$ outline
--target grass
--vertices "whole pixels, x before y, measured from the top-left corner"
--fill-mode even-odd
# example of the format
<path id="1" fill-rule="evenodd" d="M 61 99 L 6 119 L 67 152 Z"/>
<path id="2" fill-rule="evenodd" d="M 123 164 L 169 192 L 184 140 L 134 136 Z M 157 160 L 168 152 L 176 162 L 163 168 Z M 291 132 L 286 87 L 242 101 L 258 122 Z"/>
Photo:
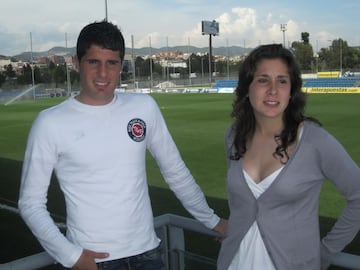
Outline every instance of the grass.
<path id="1" fill-rule="evenodd" d="M 208 198 L 209 204 L 222 216 L 228 216 L 225 184 L 226 168 L 223 143 L 224 131 L 231 122 L 230 114 L 233 97 L 231 94 L 154 94 L 153 96 L 159 104 L 169 128 L 185 162 Z M 7 106 L 0 106 L 0 160 L 1 182 L 0 197 L 8 200 L 17 201 L 21 164 L 23 158 L 27 135 L 32 122 L 40 110 L 58 104 L 63 99 L 46 99 L 33 101 L 20 102 Z M 360 95 L 354 94 L 314 94 L 309 96 L 308 101 L 307 114 L 318 118 L 326 129 L 332 133 L 344 146 L 356 162 L 360 165 L 360 145 L 358 144 L 360 111 L 357 106 L 360 102 Z M 155 216 L 168 212 L 188 216 L 187 212 L 182 207 L 163 180 L 156 163 L 151 156 L 147 154 L 147 167 L 150 191 Z M 340 213 L 345 201 L 331 183 L 325 182 L 320 199 L 321 230 L 323 234 L 329 230 Z M 50 188 L 49 203 L 50 211 L 64 216 L 65 212 L 57 185 L 55 180 Z M 6 218 L 7 227 L 17 228 L 16 235 L 17 239 L 29 239 L 29 233 L 21 220 L 12 215 Z M 205 248 L 202 239 L 190 237 L 198 240 L 189 241 L 188 246 L 196 251 L 206 256 L 216 256 L 219 247 L 213 244 L 214 248 Z M 356 239 L 346 250 L 360 255 L 360 239 Z M 4 223 L 2 223 L 0 235 L 9 238 L 9 233 L 4 231 Z M 8 261 L 11 256 L 7 253 L 0 260 Z M 32 238 L 34 249 L 31 253 L 40 248 Z M 0 211 L 0 217 L 5 219 L 3 211 Z M 8 249 L 14 250 L 15 246 Z M 21 257 L 25 254 L 21 251 Z"/>

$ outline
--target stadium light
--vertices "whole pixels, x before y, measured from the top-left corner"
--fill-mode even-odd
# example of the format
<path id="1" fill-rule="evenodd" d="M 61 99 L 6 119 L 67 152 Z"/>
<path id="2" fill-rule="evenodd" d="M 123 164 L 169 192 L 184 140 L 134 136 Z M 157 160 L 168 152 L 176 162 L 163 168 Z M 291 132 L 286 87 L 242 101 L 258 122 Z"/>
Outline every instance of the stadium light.
<path id="1" fill-rule="evenodd" d="M 280 29 L 283 33 L 283 45 L 285 48 L 285 32 L 287 29 L 287 24 L 281 24 L 280 27 Z"/>
<path id="2" fill-rule="evenodd" d="M 105 0 L 105 20 L 108 21 L 108 13 L 107 4 L 107 0 Z"/>
<path id="3" fill-rule="evenodd" d="M 212 36 L 220 35 L 219 34 L 219 23 L 214 20 L 212 21 L 202 21 L 202 35 L 208 34 L 209 36 L 209 78 L 211 84 L 212 82 L 212 72 L 211 68 L 212 58 Z"/>

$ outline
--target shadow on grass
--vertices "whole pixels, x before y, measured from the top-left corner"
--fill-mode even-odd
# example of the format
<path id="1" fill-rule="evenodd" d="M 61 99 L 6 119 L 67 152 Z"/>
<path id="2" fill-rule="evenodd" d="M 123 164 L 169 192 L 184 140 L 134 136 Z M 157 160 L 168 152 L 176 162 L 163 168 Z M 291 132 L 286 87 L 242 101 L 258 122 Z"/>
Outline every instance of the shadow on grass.
<path id="1" fill-rule="evenodd" d="M 41 247 L 26 226 L 18 214 L 6 210 L 0 209 L 0 237 L 2 244 L 0 256 L 0 264 L 26 256 L 43 251 Z M 0 170 L 1 174 L 0 183 L 1 184 L 0 195 L 2 202 L 14 202 L 13 206 L 16 207 L 20 182 L 22 162 L 0 158 Z M 190 217 L 188 213 L 183 207 L 173 193 L 168 189 L 150 186 L 149 191 L 152 203 L 154 216 L 171 213 L 183 216 Z M 189 232 L 185 232 L 187 250 L 210 258 L 216 258 L 220 247 L 221 246 L 210 237 Z M 57 216 L 65 216 L 64 200 L 55 178 L 53 176 L 49 191 L 48 209 Z M 219 216 L 227 218 L 229 213 L 228 208 L 227 201 L 223 199 L 208 197 L 207 199 L 209 204 Z M 335 222 L 334 218 L 320 217 L 320 228 L 322 236 L 329 231 Z M 360 233 L 346 249 L 345 252 L 360 255 Z M 51 266 L 46 269 L 62 269 L 58 266 Z M 330 270 L 339 270 L 343 268 L 331 267 Z"/>

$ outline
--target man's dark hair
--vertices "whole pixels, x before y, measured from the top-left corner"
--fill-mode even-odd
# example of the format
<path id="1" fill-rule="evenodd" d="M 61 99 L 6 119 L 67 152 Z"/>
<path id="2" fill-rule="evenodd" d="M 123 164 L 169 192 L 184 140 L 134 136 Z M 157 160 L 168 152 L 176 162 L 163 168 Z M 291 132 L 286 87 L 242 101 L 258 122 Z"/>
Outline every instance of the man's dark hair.
<path id="1" fill-rule="evenodd" d="M 125 50 L 125 44 L 123 36 L 121 32 L 118 27 L 110 22 L 103 20 L 105 21 L 96 22 L 86 25 L 81 31 L 78 38 L 77 43 L 77 56 L 80 62 L 82 57 L 86 54 L 86 52 L 92 45 L 96 45 L 101 47 L 107 49 L 114 51 L 119 51 L 119 55 L 122 62 L 124 60 Z"/>

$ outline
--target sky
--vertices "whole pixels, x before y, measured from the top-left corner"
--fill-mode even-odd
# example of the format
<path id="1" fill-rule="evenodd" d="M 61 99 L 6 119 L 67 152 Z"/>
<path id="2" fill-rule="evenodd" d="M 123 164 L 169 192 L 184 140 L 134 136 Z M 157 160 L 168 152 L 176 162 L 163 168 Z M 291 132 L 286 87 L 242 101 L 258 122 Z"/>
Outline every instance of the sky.
<path id="1" fill-rule="evenodd" d="M 255 0 L 249 1 L 235 0 L 61 0 L 1 0 L 0 11 L 0 55 L 12 56 L 27 51 L 39 52 L 48 50 L 55 46 L 75 47 L 78 34 L 86 24 L 106 18 L 120 28 L 124 36 L 127 48 L 136 48 L 149 47 L 156 48 L 186 45 L 201 47 L 209 47 L 209 35 L 201 35 L 201 21 L 215 21 L 219 23 L 219 35 L 212 37 L 212 47 L 233 46 L 241 46 L 249 48 L 253 48 L 261 44 L 285 42 L 286 46 L 295 41 L 301 41 L 301 32 L 308 32 L 314 51 L 330 46 L 332 40 L 341 38 L 347 42 L 350 47 L 360 45 L 360 1 L 356 0 L 325 0 L 304 0 L 300 1 L 284 0 Z M 286 25 L 286 31 L 281 30 L 281 24 Z"/>

